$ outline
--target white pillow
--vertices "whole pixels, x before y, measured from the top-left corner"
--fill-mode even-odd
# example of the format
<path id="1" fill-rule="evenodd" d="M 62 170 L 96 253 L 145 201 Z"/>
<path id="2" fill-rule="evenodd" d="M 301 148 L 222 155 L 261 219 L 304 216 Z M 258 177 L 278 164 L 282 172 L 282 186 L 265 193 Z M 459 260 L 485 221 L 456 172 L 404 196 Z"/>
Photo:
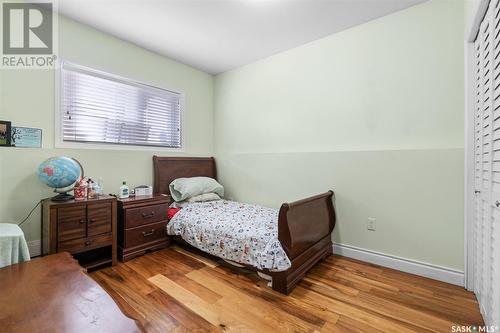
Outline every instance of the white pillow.
<path id="1" fill-rule="evenodd" d="M 197 202 L 204 202 L 208 201 L 221 200 L 221 198 L 218 194 L 214 193 L 204 193 L 190 198 L 186 200 L 186 201 L 190 203 Z"/>
<path id="2" fill-rule="evenodd" d="M 209 193 L 215 193 L 220 197 L 224 197 L 224 189 L 222 185 L 218 183 L 215 179 L 207 177 L 193 177 L 189 178 L 180 178 L 176 179 L 170 183 L 169 187 L 172 198 L 177 202 L 183 201 L 198 195 Z"/>
<path id="3" fill-rule="evenodd" d="M 184 201 L 178 202 L 174 202 L 176 208 L 182 208 L 186 206 L 191 203 L 200 202 L 206 202 L 210 201 L 221 200 L 220 196 L 215 193 L 207 193 L 199 195 L 190 198 Z"/>

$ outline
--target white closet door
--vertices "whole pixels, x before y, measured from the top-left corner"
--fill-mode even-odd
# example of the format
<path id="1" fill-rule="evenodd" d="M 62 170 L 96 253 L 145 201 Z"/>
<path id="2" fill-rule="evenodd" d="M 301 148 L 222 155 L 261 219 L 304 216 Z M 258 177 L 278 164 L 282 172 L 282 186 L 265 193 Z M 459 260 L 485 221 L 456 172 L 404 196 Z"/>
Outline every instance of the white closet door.
<path id="1" fill-rule="evenodd" d="M 482 184 L 483 162 L 482 150 L 483 150 L 482 122 L 483 116 L 483 105 L 482 101 L 483 97 L 483 68 L 481 59 L 483 54 L 482 49 L 484 34 L 484 20 L 480 27 L 480 31 L 477 39 L 475 43 L 477 75 L 476 80 L 477 84 L 476 89 L 477 95 L 475 111 L 475 195 L 475 226 L 474 230 L 475 238 L 474 240 L 475 244 L 475 281 L 474 285 L 477 298 L 481 299 L 482 292 L 481 273 L 482 265 L 481 261 L 482 243 L 482 234 L 481 230 L 482 222 L 482 201 L 481 192 Z"/>
<path id="2" fill-rule="evenodd" d="M 490 4 L 484 19 L 480 26 L 479 32 L 475 45 L 475 57 L 476 75 L 475 79 L 476 105 L 474 110 L 475 128 L 475 162 L 475 228 L 474 232 L 475 252 L 474 256 L 475 290 L 485 322 L 489 325 L 500 325 L 500 257 L 499 253 L 500 195 L 500 11 L 499 0 L 493 0 Z"/>
<path id="3" fill-rule="evenodd" d="M 489 297 L 486 305 L 489 319 L 488 322 L 495 325 L 500 326 L 500 0 L 495 0 L 490 4 L 492 19 L 492 43 L 491 47 L 492 57 L 492 141 L 491 145 L 492 147 L 492 206 L 493 211 L 491 223 L 487 232 L 488 236 L 489 256 L 488 260 L 490 268 L 489 282 L 490 290 Z"/>
<path id="4" fill-rule="evenodd" d="M 491 80 L 490 33 L 491 27 L 489 17 L 491 12 L 488 11 L 485 18 L 480 27 L 480 31 L 476 42 L 477 54 L 477 67 L 478 81 L 476 119 L 476 187 L 476 274 L 477 278 L 476 291 L 478 299 L 483 306 L 486 299 L 487 289 L 486 268 L 487 266 L 485 261 L 487 248 L 485 244 L 486 237 L 485 226 L 491 218 L 491 171 L 491 104 Z"/>
<path id="5" fill-rule="evenodd" d="M 482 199 L 481 194 L 483 166 L 483 138 L 482 133 L 483 105 L 482 101 L 483 97 L 483 86 L 482 82 L 483 76 L 483 70 L 481 58 L 482 52 L 482 45 L 481 41 L 484 35 L 481 33 L 484 29 L 484 21 L 480 28 L 480 32 L 474 46 L 475 50 L 475 57 L 476 73 L 475 80 L 476 84 L 475 89 L 476 90 L 475 113 L 474 117 L 475 121 L 474 127 L 475 131 L 475 145 L 474 162 L 475 168 L 474 172 L 475 186 L 475 193 L 474 214 L 475 218 L 474 225 L 474 242 L 475 246 L 474 261 L 474 275 L 475 277 L 474 290 L 479 300 L 481 298 L 482 290 L 482 284 L 480 279 L 482 266 L 481 260 L 482 258 L 481 254 L 482 234 L 481 230 L 482 220 Z"/>

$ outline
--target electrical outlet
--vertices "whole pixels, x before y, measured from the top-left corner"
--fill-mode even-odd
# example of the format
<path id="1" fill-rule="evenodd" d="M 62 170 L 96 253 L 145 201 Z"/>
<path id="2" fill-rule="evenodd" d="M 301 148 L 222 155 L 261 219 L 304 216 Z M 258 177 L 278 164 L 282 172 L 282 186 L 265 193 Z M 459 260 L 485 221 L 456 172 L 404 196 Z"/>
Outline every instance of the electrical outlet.
<path id="1" fill-rule="evenodd" d="M 367 221 L 367 229 L 371 231 L 375 231 L 376 229 L 376 220 L 375 218 L 371 218 L 369 217 Z"/>

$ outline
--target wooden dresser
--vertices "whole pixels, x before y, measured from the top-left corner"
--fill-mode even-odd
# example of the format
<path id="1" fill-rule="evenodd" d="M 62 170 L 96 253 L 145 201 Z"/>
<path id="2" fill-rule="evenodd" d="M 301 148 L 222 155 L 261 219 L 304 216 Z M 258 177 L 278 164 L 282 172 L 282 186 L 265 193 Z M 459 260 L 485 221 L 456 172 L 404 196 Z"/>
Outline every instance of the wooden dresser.
<path id="1" fill-rule="evenodd" d="M 169 245 L 169 238 L 166 233 L 167 215 L 167 211 L 171 201 L 171 197 L 160 195 L 158 196 L 150 196 L 134 197 L 118 200 L 118 255 L 120 260 L 125 261 L 144 254 L 148 252 L 164 248 Z"/>
<path id="2" fill-rule="evenodd" d="M 90 269 L 110 263 L 116 265 L 117 255 L 116 233 L 117 227 L 117 203 L 116 198 L 107 196 L 98 199 L 78 201 L 56 202 L 47 199 L 42 202 L 42 255 L 66 251 L 71 253 L 84 267 Z"/>

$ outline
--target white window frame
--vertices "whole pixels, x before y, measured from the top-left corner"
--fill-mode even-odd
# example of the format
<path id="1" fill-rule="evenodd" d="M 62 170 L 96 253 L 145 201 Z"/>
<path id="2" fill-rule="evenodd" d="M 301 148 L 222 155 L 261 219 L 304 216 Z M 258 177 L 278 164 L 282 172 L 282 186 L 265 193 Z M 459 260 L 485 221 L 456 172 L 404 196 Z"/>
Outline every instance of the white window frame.
<path id="1" fill-rule="evenodd" d="M 55 103 L 54 144 L 55 148 L 79 149 L 110 150 L 124 150 L 147 151 L 180 152 L 185 152 L 186 142 L 185 125 L 186 114 L 185 92 L 179 89 L 173 89 L 166 87 L 162 84 L 155 82 L 146 83 L 133 79 L 121 76 L 101 69 L 94 66 L 81 65 L 75 62 L 64 59 L 58 60 L 55 78 Z M 62 70 L 62 63 L 68 63 L 74 66 L 78 66 L 87 68 L 97 73 L 122 81 L 129 82 L 133 84 L 137 84 L 151 86 L 170 91 L 180 94 L 181 122 L 181 147 L 176 148 L 172 147 L 141 146 L 137 145 L 90 142 L 64 141 L 62 137 L 62 127 L 61 116 L 64 111 L 63 108 Z"/>

